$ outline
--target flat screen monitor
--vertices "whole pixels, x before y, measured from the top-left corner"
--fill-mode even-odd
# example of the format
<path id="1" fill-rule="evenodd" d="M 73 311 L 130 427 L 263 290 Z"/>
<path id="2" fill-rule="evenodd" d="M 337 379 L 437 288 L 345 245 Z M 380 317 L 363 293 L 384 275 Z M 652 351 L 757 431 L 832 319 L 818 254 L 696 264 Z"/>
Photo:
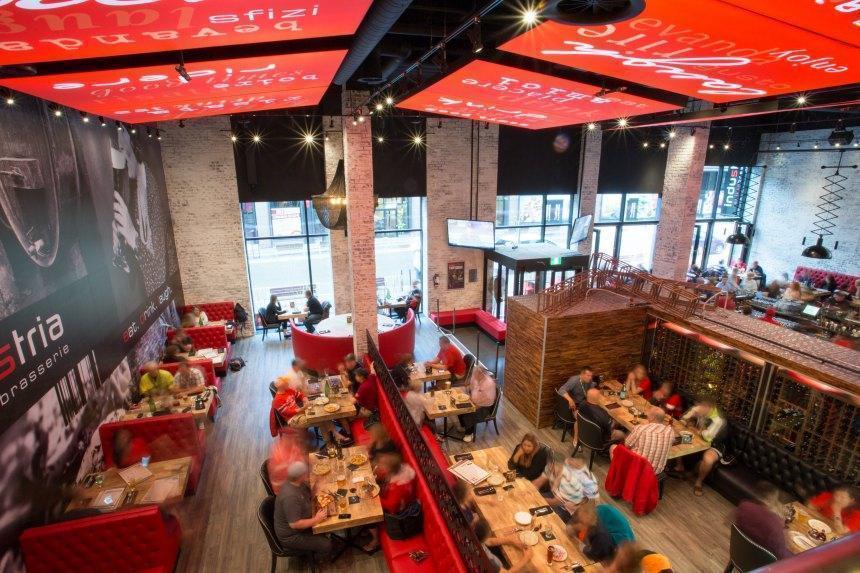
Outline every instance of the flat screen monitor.
<path id="1" fill-rule="evenodd" d="M 570 243 L 571 247 L 575 244 L 587 239 L 589 233 L 591 228 L 592 219 L 592 215 L 588 214 L 575 219 L 571 235 Z"/>
<path id="2" fill-rule="evenodd" d="M 462 220 L 456 219 L 447 219 L 448 235 L 448 245 L 453 246 L 486 249 L 493 249 L 495 246 L 495 230 L 493 221 Z"/>
<path id="3" fill-rule="evenodd" d="M 802 314 L 809 317 L 814 318 L 817 316 L 820 311 L 820 307 L 808 304 L 802 309 Z"/>

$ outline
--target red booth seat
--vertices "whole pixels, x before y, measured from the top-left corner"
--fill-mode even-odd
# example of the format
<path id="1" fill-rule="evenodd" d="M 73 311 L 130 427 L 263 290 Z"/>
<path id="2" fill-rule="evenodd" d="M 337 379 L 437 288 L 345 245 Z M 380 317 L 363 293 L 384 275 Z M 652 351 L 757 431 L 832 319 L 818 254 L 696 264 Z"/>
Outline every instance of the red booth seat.
<path id="1" fill-rule="evenodd" d="M 378 338 L 378 345 L 379 351 L 385 363 L 389 368 L 394 366 L 405 357 L 410 356 L 414 353 L 415 341 L 415 315 L 413 309 L 408 309 L 406 322 L 388 331 L 379 333 Z"/>
<path id="2" fill-rule="evenodd" d="M 181 539 L 181 531 L 178 521 L 172 516 L 164 517 L 157 506 L 151 505 L 27 529 L 20 537 L 27 573 L 77 573 L 85 571 L 93 573 L 130 573 L 144 571 L 156 571 L 167 573 L 173 571 L 178 556 Z"/>
<path id="3" fill-rule="evenodd" d="M 485 333 L 499 343 L 504 343 L 506 336 L 506 323 L 496 318 L 490 313 L 478 308 L 470 308 L 466 309 L 460 309 L 453 311 L 444 311 L 431 313 L 430 317 L 438 326 L 443 327 L 453 326 L 456 318 L 456 325 L 475 324 Z"/>
<path id="4" fill-rule="evenodd" d="M 217 349 L 226 348 L 226 357 L 224 362 L 221 366 L 215 367 L 215 373 L 222 376 L 227 374 L 228 365 L 232 355 L 231 343 L 228 341 L 224 327 L 219 325 L 210 326 L 190 327 L 184 329 L 186 333 L 191 339 L 196 349 L 212 348 Z M 173 330 L 168 330 L 167 338 L 169 341 L 173 334 Z"/>
<path id="5" fill-rule="evenodd" d="M 204 381 L 206 385 L 217 387 L 220 392 L 221 386 L 221 379 L 216 376 L 212 360 L 207 358 L 202 358 L 190 357 L 187 362 L 190 367 L 198 369 L 204 374 Z M 160 363 L 159 368 L 175 375 L 179 367 L 179 363 Z M 144 370 L 142 366 L 139 373 L 144 375 Z"/>
<path id="6" fill-rule="evenodd" d="M 235 302 L 231 301 L 220 301 L 218 302 L 211 302 L 180 306 L 176 309 L 181 317 L 192 312 L 194 306 L 199 307 L 207 316 L 210 321 L 221 321 L 219 320 L 231 321 L 235 320 L 234 313 Z M 234 341 L 236 336 L 235 328 L 228 336 L 231 341 Z"/>
<path id="7" fill-rule="evenodd" d="M 813 285 L 819 288 L 823 288 L 828 275 L 832 275 L 836 281 L 838 289 L 854 294 L 855 292 L 855 282 L 860 276 L 852 275 L 808 267 L 798 266 L 795 271 L 794 276 L 794 280 L 800 280 L 804 275 L 808 275 L 812 280 Z"/>
<path id="8" fill-rule="evenodd" d="M 121 429 L 129 430 L 133 438 L 140 438 L 147 444 L 154 462 L 191 456 L 193 462 L 188 481 L 188 492 L 192 493 L 196 490 L 205 457 L 205 431 L 198 428 L 192 413 L 179 413 L 102 424 L 99 428 L 103 454 L 106 467 L 115 467 L 112 447 L 114 434 Z"/>
<path id="9" fill-rule="evenodd" d="M 295 321 L 291 321 L 292 342 L 294 355 L 298 358 L 304 360 L 307 368 L 320 372 L 327 371 L 336 373 L 338 364 L 342 363 L 346 355 L 354 351 L 353 339 L 351 336 L 345 337 L 322 335 L 307 332 L 304 328 L 296 325 Z"/>

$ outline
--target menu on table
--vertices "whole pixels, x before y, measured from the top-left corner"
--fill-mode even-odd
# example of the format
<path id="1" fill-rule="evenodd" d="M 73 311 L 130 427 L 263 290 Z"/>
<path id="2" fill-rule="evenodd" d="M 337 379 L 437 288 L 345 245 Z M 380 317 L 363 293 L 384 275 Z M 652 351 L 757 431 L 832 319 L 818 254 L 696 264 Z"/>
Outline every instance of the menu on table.
<path id="1" fill-rule="evenodd" d="M 473 485 L 476 485 L 486 479 L 490 475 L 489 472 L 477 465 L 472 460 L 463 460 L 451 466 L 449 469 L 453 474 Z"/>
<path id="2" fill-rule="evenodd" d="M 151 471 L 138 464 L 134 465 L 119 471 L 119 475 L 127 484 L 140 483 L 153 475 Z"/>
<path id="3" fill-rule="evenodd" d="M 143 497 L 142 501 L 146 503 L 159 503 L 169 498 L 174 496 L 179 488 L 180 481 L 178 477 L 174 476 L 170 477 L 162 478 L 156 480 Z"/>

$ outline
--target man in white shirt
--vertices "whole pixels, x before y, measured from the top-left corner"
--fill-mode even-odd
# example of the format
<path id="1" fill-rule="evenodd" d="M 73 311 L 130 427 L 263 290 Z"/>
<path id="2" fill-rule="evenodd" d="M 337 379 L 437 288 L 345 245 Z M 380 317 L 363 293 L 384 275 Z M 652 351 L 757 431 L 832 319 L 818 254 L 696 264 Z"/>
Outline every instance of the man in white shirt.
<path id="1" fill-rule="evenodd" d="M 471 401 L 475 404 L 476 408 L 475 412 L 459 416 L 460 423 L 464 428 L 465 433 L 463 439 L 464 443 L 473 441 L 476 424 L 491 415 L 495 404 L 497 392 L 496 382 L 487 371 L 477 365 L 472 372 L 470 380 L 464 389 L 469 393 Z"/>
<path id="2" fill-rule="evenodd" d="M 300 359 L 292 359 L 291 368 L 288 372 L 277 379 L 278 385 L 282 383 L 286 384 L 295 391 L 308 395 L 308 376 L 303 372 L 304 365 L 304 361 Z"/>

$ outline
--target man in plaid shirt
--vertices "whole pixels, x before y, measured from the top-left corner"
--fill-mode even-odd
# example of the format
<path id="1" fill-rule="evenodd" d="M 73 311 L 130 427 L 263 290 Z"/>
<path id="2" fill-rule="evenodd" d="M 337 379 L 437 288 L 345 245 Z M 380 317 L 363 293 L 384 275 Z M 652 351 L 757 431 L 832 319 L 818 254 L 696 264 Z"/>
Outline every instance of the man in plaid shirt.
<path id="1" fill-rule="evenodd" d="M 625 440 L 625 444 L 628 448 L 647 459 L 651 464 L 655 474 L 661 473 L 665 467 L 669 450 L 673 443 L 675 436 L 671 425 L 666 425 L 666 413 L 660 407 L 651 407 L 647 413 L 647 423 L 636 426 Z"/>

